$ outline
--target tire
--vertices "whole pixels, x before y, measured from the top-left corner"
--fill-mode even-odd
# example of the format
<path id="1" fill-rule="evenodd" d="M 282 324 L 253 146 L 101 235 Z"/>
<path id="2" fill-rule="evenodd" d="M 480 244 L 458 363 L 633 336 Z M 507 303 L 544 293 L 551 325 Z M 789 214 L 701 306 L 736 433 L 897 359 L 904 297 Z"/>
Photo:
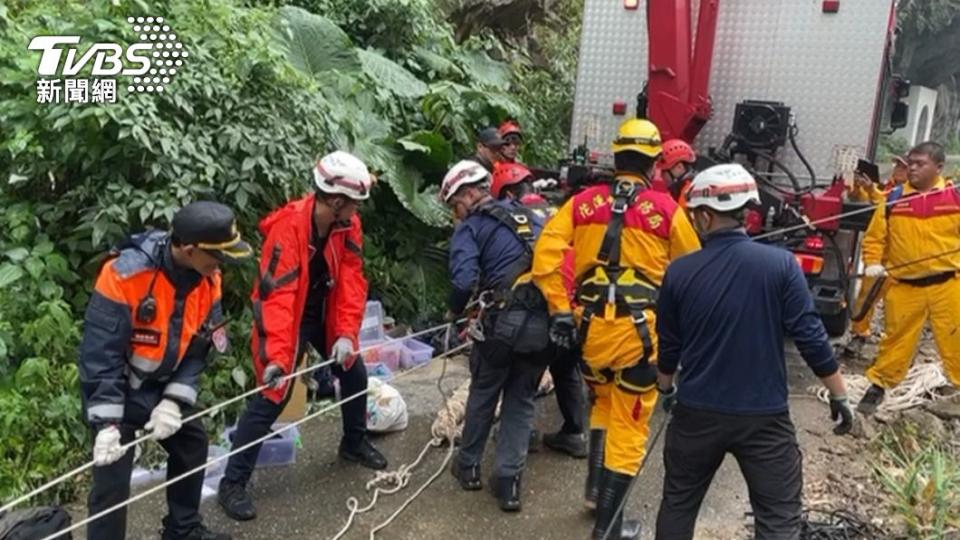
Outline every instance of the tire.
<path id="1" fill-rule="evenodd" d="M 846 309 L 838 313 L 829 315 L 821 314 L 821 318 L 827 333 L 831 337 L 841 337 L 846 333 L 849 323 L 849 318 Z"/>

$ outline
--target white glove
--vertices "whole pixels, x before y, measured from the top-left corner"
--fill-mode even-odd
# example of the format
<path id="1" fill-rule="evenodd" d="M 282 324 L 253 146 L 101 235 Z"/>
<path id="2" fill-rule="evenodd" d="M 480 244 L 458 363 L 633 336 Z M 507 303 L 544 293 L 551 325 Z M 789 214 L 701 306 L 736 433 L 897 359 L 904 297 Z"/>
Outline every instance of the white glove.
<path id="1" fill-rule="evenodd" d="M 348 370 L 352 367 L 354 354 L 352 341 L 348 338 L 342 337 L 337 339 L 332 348 L 331 355 L 335 362 Z"/>
<path id="2" fill-rule="evenodd" d="M 874 264 L 866 267 L 864 273 L 866 277 L 876 278 L 884 276 L 888 273 L 882 265 L 878 264 Z"/>
<path id="3" fill-rule="evenodd" d="M 175 434 L 182 427 L 182 418 L 179 405 L 175 402 L 169 399 L 163 399 L 152 411 L 150 420 L 144 425 L 145 429 L 150 430 L 157 440 L 163 440 Z"/>
<path id="4" fill-rule="evenodd" d="M 115 425 L 111 425 L 98 431 L 95 440 L 93 451 L 93 458 L 95 466 L 103 466 L 111 464 L 117 461 L 123 457 L 125 453 L 121 446 L 121 435 L 118 429 Z"/>
<path id="5" fill-rule="evenodd" d="M 272 389 L 277 389 L 285 382 L 283 378 L 285 374 L 282 368 L 278 365 L 273 363 L 269 363 L 264 370 L 262 374 L 263 384 Z"/>
<path id="6" fill-rule="evenodd" d="M 538 179 L 533 182 L 533 186 L 538 190 L 543 190 L 548 189 L 555 188 L 558 184 L 557 180 L 550 178 L 546 178 L 544 179 Z"/>

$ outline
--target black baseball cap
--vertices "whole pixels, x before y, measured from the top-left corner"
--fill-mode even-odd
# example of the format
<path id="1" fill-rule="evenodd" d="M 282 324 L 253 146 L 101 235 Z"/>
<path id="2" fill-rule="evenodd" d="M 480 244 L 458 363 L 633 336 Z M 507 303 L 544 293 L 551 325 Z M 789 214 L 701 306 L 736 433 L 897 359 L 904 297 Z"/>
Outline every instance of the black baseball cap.
<path id="1" fill-rule="evenodd" d="M 488 127 L 479 131 L 477 137 L 479 142 L 485 146 L 493 148 L 497 148 L 501 147 L 505 144 L 505 140 L 500 135 L 496 127 Z"/>
<path id="2" fill-rule="evenodd" d="M 172 222 L 173 236 L 178 243 L 184 245 L 194 245 L 208 252 L 222 261 L 228 262 L 246 258 L 252 255 L 253 251 L 250 245 L 242 240 L 237 228 L 235 215 L 229 207 L 213 201 L 196 201 L 182 208 L 175 214 Z"/>

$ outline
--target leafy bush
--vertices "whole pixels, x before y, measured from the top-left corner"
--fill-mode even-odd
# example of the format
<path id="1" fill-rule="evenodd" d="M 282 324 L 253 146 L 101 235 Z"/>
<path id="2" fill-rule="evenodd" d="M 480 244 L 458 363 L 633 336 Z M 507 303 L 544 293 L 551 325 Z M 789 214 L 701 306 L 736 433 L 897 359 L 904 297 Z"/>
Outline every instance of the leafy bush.
<path id="1" fill-rule="evenodd" d="M 81 419 L 75 355 L 87 294 L 107 248 L 128 233 L 152 226 L 165 228 L 177 208 L 194 199 L 219 199 L 237 210 L 242 232 L 257 244 L 256 221 L 282 202 L 310 189 L 309 167 L 318 155 L 338 147 L 353 151 L 369 164 L 381 179 L 363 213 L 366 233 L 365 256 L 372 293 L 400 320 L 422 325 L 441 316 L 446 291 L 444 244 L 450 219 L 434 195 L 448 163 L 472 152 L 474 130 L 516 116 L 541 147 L 529 155 L 555 156 L 563 147 L 557 114 L 543 108 L 565 108 L 561 86 L 547 98 L 526 86 L 551 80 L 546 71 L 481 35 L 459 45 L 430 0 L 301 0 L 284 7 L 282 2 L 232 0 L 89 2 L 65 0 L 52 9 L 47 1 L 15 0 L 0 7 L 0 143 L 0 372 L 0 421 L 7 441 L 0 459 L 0 500 L 6 500 L 89 458 L 89 431 Z M 131 42 L 125 19 L 131 13 L 162 13 L 176 30 L 191 59 L 162 94 L 133 94 L 119 88 L 116 105 L 37 104 L 35 90 L 38 55 L 25 53 L 30 38 L 39 35 L 80 35 L 83 42 Z M 225 277 L 225 311 L 230 319 L 231 351 L 218 357 L 203 379 L 200 407 L 224 400 L 253 384 L 248 342 L 251 323 L 248 295 L 256 271 L 253 264 L 229 269 Z M 237 414 L 239 405 L 208 421 L 213 431 Z M 65 500 L 76 494 L 73 483 L 46 498 Z"/>

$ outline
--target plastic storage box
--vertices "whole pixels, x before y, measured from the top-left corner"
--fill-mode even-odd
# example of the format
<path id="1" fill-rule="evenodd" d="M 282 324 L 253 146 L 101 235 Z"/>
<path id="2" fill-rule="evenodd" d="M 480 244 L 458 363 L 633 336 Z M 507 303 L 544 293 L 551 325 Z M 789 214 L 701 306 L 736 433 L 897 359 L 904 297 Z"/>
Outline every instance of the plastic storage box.
<path id="1" fill-rule="evenodd" d="M 363 351 L 361 354 L 366 364 L 375 364 L 380 363 L 387 367 L 391 372 L 398 371 L 401 367 L 401 361 L 404 350 L 404 346 L 403 342 L 386 338 L 387 341 L 367 347 L 373 347 L 368 350 Z"/>
<path id="2" fill-rule="evenodd" d="M 392 371 L 386 366 L 383 363 L 377 362 L 378 363 L 366 364 L 366 366 L 368 377 L 374 377 L 386 381 L 392 378 Z"/>
<path id="3" fill-rule="evenodd" d="M 380 343 L 386 340 L 384 328 L 384 315 L 382 305 L 379 301 L 370 301 L 366 303 L 364 315 L 358 338 L 361 348 L 374 344 Z"/>
<path id="4" fill-rule="evenodd" d="M 280 466 L 296 463 L 296 450 L 300 435 L 297 426 L 292 428 L 276 434 L 271 438 L 264 441 L 261 447 L 256 465 L 258 467 Z M 231 447 L 236 426 L 232 426 L 224 431 L 224 437 Z M 281 429 L 288 424 L 278 423 L 273 426 L 274 431 Z"/>
<path id="5" fill-rule="evenodd" d="M 403 347 L 401 358 L 401 365 L 402 369 L 409 369 L 413 367 L 430 361 L 433 356 L 434 348 L 431 346 L 418 340 L 410 338 L 402 341 Z"/>

